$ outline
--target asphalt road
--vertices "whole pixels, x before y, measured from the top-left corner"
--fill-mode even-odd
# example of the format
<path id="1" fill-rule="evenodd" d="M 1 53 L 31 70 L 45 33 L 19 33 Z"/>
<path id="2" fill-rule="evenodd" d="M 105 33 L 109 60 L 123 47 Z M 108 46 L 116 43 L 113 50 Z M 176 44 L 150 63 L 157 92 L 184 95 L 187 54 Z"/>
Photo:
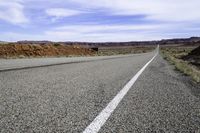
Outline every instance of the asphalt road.
<path id="1" fill-rule="evenodd" d="M 29 132 L 65 132 L 70 133 L 83 132 L 86 128 L 126 84 L 155 54 L 155 52 L 150 53 L 124 56 L 113 57 L 96 57 L 89 60 L 87 58 L 76 59 L 75 63 L 70 63 L 69 59 L 65 59 L 50 58 L 46 62 L 43 58 L 33 62 L 29 60 L 19 59 L 17 64 L 4 60 L 0 60 L 0 66 L 0 70 L 9 69 L 5 71 L 0 71 L 0 131 L 3 133 L 12 132 L 16 133 Z M 151 63 L 141 75 L 122 100 L 106 122 L 99 131 L 103 133 L 145 132 L 200 132 L 200 87 L 192 82 L 188 78 L 177 72 L 159 55 Z M 25 69 L 17 70 L 20 67 Z M 46 67 L 37 67 L 41 65 Z"/>
<path id="2" fill-rule="evenodd" d="M 42 58 L 18 59 L 0 59 L 0 72 L 2 71 L 6 71 L 17 70 L 30 68 L 43 67 L 57 65 L 69 64 L 76 63 L 88 62 L 93 61 L 100 60 L 104 60 L 118 58 L 122 58 L 131 56 L 133 55 L 116 55 L 114 56 L 98 56 L 90 57 L 92 56 L 86 57 L 75 57 L 69 58 L 71 57 L 65 58 L 67 57 L 51 58 Z"/>

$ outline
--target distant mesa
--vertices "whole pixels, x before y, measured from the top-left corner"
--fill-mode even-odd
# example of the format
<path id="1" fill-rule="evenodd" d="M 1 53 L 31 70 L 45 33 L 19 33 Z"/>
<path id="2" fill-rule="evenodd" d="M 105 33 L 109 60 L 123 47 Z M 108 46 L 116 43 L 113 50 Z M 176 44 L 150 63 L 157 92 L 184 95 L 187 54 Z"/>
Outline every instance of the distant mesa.
<path id="1" fill-rule="evenodd" d="M 121 42 L 72 42 L 68 41 L 64 42 L 54 42 L 45 40 L 39 41 L 30 41 L 26 40 L 22 41 L 17 41 L 16 44 L 38 44 L 42 45 L 51 44 L 59 44 L 72 46 L 77 45 L 87 48 L 107 47 L 120 46 L 135 46 L 152 45 L 178 45 L 189 46 L 194 45 L 199 46 L 200 44 L 200 37 L 193 37 L 189 38 L 185 38 L 167 39 L 151 41 L 139 41 Z M 4 42 L 2 41 L 0 41 L 0 42 Z"/>

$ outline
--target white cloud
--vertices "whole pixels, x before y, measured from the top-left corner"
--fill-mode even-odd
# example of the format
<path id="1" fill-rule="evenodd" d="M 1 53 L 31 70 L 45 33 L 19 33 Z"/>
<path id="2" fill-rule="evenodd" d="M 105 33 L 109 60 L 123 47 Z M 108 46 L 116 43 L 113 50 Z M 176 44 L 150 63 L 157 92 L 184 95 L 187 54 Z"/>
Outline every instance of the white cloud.
<path id="1" fill-rule="evenodd" d="M 68 9 L 62 8 L 49 8 L 51 9 L 47 9 L 46 12 L 49 16 L 52 16 L 57 18 L 66 17 L 77 15 L 83 13 L 81 11 Z"/>
<path id="2" fill-rule="evenodd" d="M 67 25 L 69 26 L 64 26 L 55 28 L 51 30 L 45 32 L 45 35 L 53 38 L 50 38 L 59 41 L 92 41 L 96 42 L 115 41 L 127 41 L 143 39 L 144 40 L 150 39 L 150 36 L 143 37 L 145 36 L 143 35 L 139 37 L 139 36 L 137 33 L 141 31 L 150 30 L 156 29 L 160 27 L 160 25 Z M 137 32 L 135 33 L 128 33 L 130 32 Z"/>
<path id="3" fill-rule="evenodd" d="M 33 34 L 35 35 L 30 34 L 18 33 L 13 32 L 5 33 L 1 35 L 1 38 L 4 38 L 5 41 L 10 41 L 29 40 L 41 40 L 60 41 L 73 41 L 92 42 L 118 42 L 125 41 L 123 42 L 132 41 L 151 40 L 158 39 L 163 39 L 164 37 L 159 34 L 150 34 L 152 35 L 146 34 L 138 34 L 120 33 L 116 34 L 112 33 L 103 33 L 89 34 L 85 34 L 66 32 L 57 32 L 49 31 L 44 34 L 37 34 L 39 35 Z"/>
<path id="4" fill-rule="evenodd" d="M 18 24 L 27 23 L 29 21 L 24 14 L 24 7 L 21 3 L 21 0 L 14 0 L 6 1 L 0 0 L 0 19 L 8 22 L 14 24 Z"/>
<path id="5" fill-rule="evenodd" d="M 110 41 L 114 42 L 119 41 L 131 41 L 136 40 L 134 41 L 149 40 L 157 40 L 165 38 L 182 37 L 188 37 L 189 34 L 181 33 L 177 33 L 177 31 L 176 30 L 181 28 L 187 26 L 191 27 L 189 25 L 181 24 L 177 24 L 139 24 L 133 25 L 135 24 L 121 25 L 74 25 L 70 25 L 54 28 L 50 30 L 45 32 L 45 35 L 49 37 L 54 40 L 61 41 L 59 40 L 66 41 L 84 41 L 101 42 L 105 42 Z M 175 34 L 171 34 L 172 31 Z"/>
<path id="6" fill-rule="evenodd" d="M 65 31 L 72 33 L 80 33 L 84 34 L 91 33 L 97 33 L 101 32 L 100 33 L 104 32 L 104 33 L 108 32 L 107 33 L 119 31 L 118 32 L 128 31 L 135 32 L 133 31 L 150 30 L 157 29 L 161 27 L 163 27 L 163 24 L 162 26 L 160 25 L 154 25 L 156 24 L 148 25 L 149 24 L 145 25 L 134 25 L 128 24 L 130 25 L 71 25 L 58 27 L 53 29 L 54 32 L 67 32 Z"/>
<path id="7" fill-rule="evenodd" d="M 96 1 L 92 0 L 71 0 L 69 1 L 75 2 L 87 8 L 92 9 L 98 8 L 103 9 L 101 8 L 107 9 L 110 14 L 117 15 L 139 15 L 137 14 L 146 15 L 148 19 L 160 20 L 165 21 L 196 21 L 200 20 L 200 13 L 199 15 L 200 10 L 199 5 L 200 7 L 200 1 L 198 0 L 100 0 Z"/>
<path id="8" fill-rule="evenodd" d="M 137 25 L 133 25 L 129 24 L 130 25 L 70 25 L 58 27 L 53 28 L 44 32 L 41 32 L 37 34 L 28 34 L 16 33 L 10 32 L 1 34 L 1 38 L 4 38 L 4 40 L 12 41 L 23 40 L 41 40 L 62 41 L 84 41 L 91 42 L 89 41 L 96 42 L 107 42 L 112 41 L 110 42 L 125 41 L 133 41 L 152 40 L 156 40 L 168 38 L 185 37 L 191 37 L 190 33 L 186 32 L 181 32 L 176 29 L 181 29 L 181 27 L 190 27 L 189 25 L 181 24 L 163 24 L 157 25 L 153 24 L 141 25 L 142 24 Z M 198 35 L 199 31 L 197 31 L 193 33 L 194 37 Z"/>
<path id="9" fill-rule="evenodd" d="M 51 1 L 49 0 L 0 0 L 0 19 L 15 24 L 23 24 L 29 21 L 24 14 L 24 6 L 26 5 L 27 14 L 33 20 L 29 28 L 37 27 L 38 33 L 34 34 L 27 28 L 27 33 L 14 33 L 13 29 L 2 31 L 1 36 L 2 40 L 41 40 L 64 41 L 121 41 L 144 40 L 152 40 L 166 38 L 198 36 L 200 32 L 198 26 L 200 19 L 200 7 L 199 9 L 200 1 L 198 0 L 134 0 L 66 0 Z M 110 17 L 106 15 L 144 15 L 146 17 L 141 20 L 144 24 L 125 24 L 133 21 L 127 22 L 125 21 L 130 19 L 121 20 L 121 16 L 117 17 L 120 21 L 112 21 L 116 24 L 110 24 L 106 25 L 107 22 L 114 20 L 112 16 Z M 56 26 L 55 28 L 49 27 L 48 23 L 46 27 L 41 27 L 48 21 L 46 15 L 51 16 L 52 20 L 56 20 L 62 18 L 72 16 L 69 22 L 60 21 L 52 26 Z M 107 19 L 104 24 L 102 24 L 103 20 L 99 21 L 99 18 L 95 21 L 95 17 L 99 17 L 105 15 Z M 88 14 L 78 19 L 75 18 L 82 13 L 88 13 Z M 79 22 L 80 25 L 72 25 L 73 20 Z M 37 12 L 43 10 L 47 14 L 45 15 Z M 139 22 L 136 16 L 132 18 L 136 20 L 135 23 Z M 35 16 L 42 16 L 41 20 Z M 59 24 L 65 24 L 67 26 L 59 26 Z M 53 7 L 63 7 L 61 8 L 51 8 Z M 47 28 L 49 30 L 42 31 Z M 41 3 L 47 3 L 45 4 L 39 4 Z M 131 19 L 131 16 L 127 17 Z"/>

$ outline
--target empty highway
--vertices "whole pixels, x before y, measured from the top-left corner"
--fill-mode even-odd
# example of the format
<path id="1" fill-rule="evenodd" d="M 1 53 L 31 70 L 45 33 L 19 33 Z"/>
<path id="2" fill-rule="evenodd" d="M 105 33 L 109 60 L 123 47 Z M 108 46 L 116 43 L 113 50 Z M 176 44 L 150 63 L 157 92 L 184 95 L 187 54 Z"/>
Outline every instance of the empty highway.
<path id="1" fill-rule="evenodd" d="M 25 133 L 42 132 L 79 133 L 83 132 L 87 133 L 92 132 L 107 133 L 146 132 L 200 132 L 200 87 L 196 84 L 192 83 L 189 78 L 184 76 L 178 72 L 155 51 L 149 53 L 132 55 L 104 57 L 92 57 L 31 59 L 0 60 L 0 132 L 5 133 Z"/>

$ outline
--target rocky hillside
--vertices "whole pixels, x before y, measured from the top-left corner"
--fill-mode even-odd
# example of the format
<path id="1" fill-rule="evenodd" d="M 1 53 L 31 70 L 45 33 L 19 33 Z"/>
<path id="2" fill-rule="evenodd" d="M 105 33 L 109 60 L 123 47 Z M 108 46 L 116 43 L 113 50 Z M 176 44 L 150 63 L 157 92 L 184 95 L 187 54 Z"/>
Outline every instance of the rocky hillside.
<path id="1" fill-rule="evenodd" d="M 183 57 L 183 59 L 188 61 L 193 64 L 199 67 L 200 69 L 200 46 L 196 48 L 190 52 L 187 56 Z"/>
<path id="2" fill-rule="evenodd" d="M 14 44 L 8 44 L 0 45 L 0 58 L 9 58 L 26 57 L 36 57 L 49 56 L 47 57 L 56 56 L 82 56 L 91 55 L 95 54 L 95 52 L 89 49 L 80 47 L 81 46 L 69 46 L 58 44 L 48 44 L 44 45 L 38 44 L 16 44 L 12 43 Z"/>

